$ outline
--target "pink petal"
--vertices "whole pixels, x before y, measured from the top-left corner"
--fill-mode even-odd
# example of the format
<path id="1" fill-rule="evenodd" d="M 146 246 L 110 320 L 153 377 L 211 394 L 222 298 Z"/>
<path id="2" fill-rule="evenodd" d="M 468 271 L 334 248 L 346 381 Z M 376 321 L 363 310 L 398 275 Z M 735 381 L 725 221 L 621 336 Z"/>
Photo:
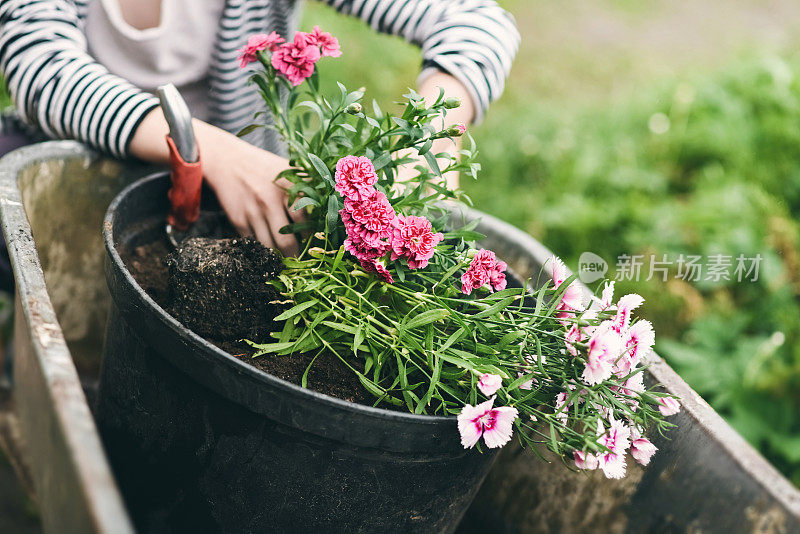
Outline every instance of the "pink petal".
<path id="1" fill-rule="evenodd" d="M 606 309 L 612 306 L 613 296 L 615 285 L 615 281 L 610 281 L 606 283 L 601 295 L 600 304 L 602 310 Z"/>
<path id="2" fill-rule="evenodd" d="M 617 332 L 621 333 L 626 331 L 630 322 L 631 312 L 638 307 L 644 302 L 644 298 L 637 294 L 629 294 L 620 298 L 617 304 L 617 314 L 614 320 L 614 328 Z"/>
<path id="3" fill-rule="evenodd" d="M 513 431 L 513 423 L 518 415 L 517 409 L 512 407 L 498 407 L 491 411 L 494 418 L 494 423 L 491 428 L 485 427 L 483 435 L 484 441 L 489 448 L 493 448 L 502 447 L 511 439 Z"/>
<path id="4" fill-rule="evenodd" d="M 533 378 L 531 378 L 531 379 L 527 381 L 522 383 L 519 385 L 519 389 L 524 390 L 532 390 L 533 386 Z M 518 372 L 516 377 L 520 378 L 523 377 L 525 373 Z"/>
<path id="5" fill-rule="evenodd" d="M 580 469 L 589 470 L 593 470 L 597 469 L 599 465 L 598 459 L 594 454 L 585 453 L 582 451 L 574 451 L 574 459 L 576 467 Z"/>
<path id="6" fill-rule="evenodd" d="M 569 277 L 567 269 L 562 260 L 556 256 L 551 256 L 546 263 L 549 267 L 555 287 L 557 288 Z"/>
<path id="7" fill-rule="evenodd" d="M 502 377 L 499 375 L 486 373 L 482 375 L 477 385 L 481 392 L 488 397 L 495 394 L 498 389 L 502 386 Z"/>
<path id="8" fill-rule="evenodd" d="M 620 479 L 625 477 L 626 467 L 625 457 L 623 455 L 611 454 L 603 454 L 600 459 L 600 466 L 607 478 L 612 479 Z"/>
<path id="9" fill-rule="evenodd" d="M 655 341 L 655 334 L 651 323 L 646 320 L 639 320 L 630 327 L 625 337 L 625 345 L 628 350 L 626 356 L 630 363 L 630 367 L 634 367 L 648 355 L 652 349 Z"/>
<path id="10" fill-rule="evenodd" d="M 638 437 L 640 438 L 634 440 L 631 445 L 631 454 L 638 463 L 645 466 L 648 465 L 652 457 L 658 449 L 646 438 Z"/>
<path id="11" fill-rule="evenodd" d="M 477 406 L 465 405 L 457 418 L 458 427 L 461 437 L 461 443 L 464 448 L 471 448 L 476 444 L 483 432 L 483 427 L 479 420 L 491 412 L 495 396 Z"/>
<path id="12" fill-rule="evenodd" d="M 659 410 L 663 416 L 671 416 L 677 414 L 680 410 L 680 406 L 679 402 L 675 399 L 671 397 L 658 397 Z"/>

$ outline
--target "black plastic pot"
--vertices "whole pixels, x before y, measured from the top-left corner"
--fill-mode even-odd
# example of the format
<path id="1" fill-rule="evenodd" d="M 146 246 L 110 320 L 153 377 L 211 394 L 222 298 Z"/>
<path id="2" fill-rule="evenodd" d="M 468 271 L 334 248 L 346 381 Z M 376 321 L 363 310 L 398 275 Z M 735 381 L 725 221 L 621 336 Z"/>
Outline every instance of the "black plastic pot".
<path id="1" fill-rule="evenodd" d="M 162 230 L 169 184 L 166 173 L 144 178 L 125 189 L 110 205 L 103 228 L 109 260 L 105 271 L 113 302 L 108 325 L 97 414 L 98 425 L 127 504 L 138 528 L 144 532 L 277 532 L 453 532 L 493 462 L 495 454 L 461 448 L 455 417 L 416 416 L 358 405 L 296 386 L 245 364 L 191 332 L 160 308 L 136 283 L 116 252 L 119 245 L 133 246 Z"/>

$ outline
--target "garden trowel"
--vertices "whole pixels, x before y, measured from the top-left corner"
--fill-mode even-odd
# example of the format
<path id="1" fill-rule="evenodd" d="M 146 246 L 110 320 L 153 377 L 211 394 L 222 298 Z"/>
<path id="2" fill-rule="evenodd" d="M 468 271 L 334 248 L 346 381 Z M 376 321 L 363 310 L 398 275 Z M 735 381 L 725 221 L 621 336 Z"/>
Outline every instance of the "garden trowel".
<path id="1" fill-rule="evenodd" d="M 198 148 L 192 124 L 192 117 L 187 105 L 174 85 L 169 84 L 158 87 L 157 92 L 165 118 L 170 129 L 166 139 L 169 148 L 171 172 L 171 187 L 168 193 L 170 208 L 165 229 L 170 243 L 176 247 L 184 239 L 200 217 L 201 192 L 203 175 Z"/>

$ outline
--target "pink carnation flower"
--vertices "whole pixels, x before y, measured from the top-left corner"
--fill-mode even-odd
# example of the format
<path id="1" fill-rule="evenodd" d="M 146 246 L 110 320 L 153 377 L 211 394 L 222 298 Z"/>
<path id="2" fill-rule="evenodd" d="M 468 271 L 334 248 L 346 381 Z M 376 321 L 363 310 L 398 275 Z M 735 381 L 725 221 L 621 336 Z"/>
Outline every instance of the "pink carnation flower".
<path id="1" fill-rule="evenodd" d="M 473 258 L 468 269 L 461 277 L 462 285 L 462 292 L 468 295 L 475 289 L 482 287 L 489 283 L 491 291 L 504 289 L 506 286 L 505 270 L 507 267 L 506 262 L 498 261 L 494 252 L 484 249 L 479 249 Z"/>
<path id="2" fill-rule="evenodd" d="M 644 298 L 637 294 L 629 294 L 620 298 L 617 304 L 617 313 L 614 319 L 614 328 L 618 333 L 622 333 L 626 332 L 629 326 L 632 311 L 638 307 L 644 302 Z"/>
<path id="3" fill-rule="evenodd" d="M 398 220 L 391 239 L 392 252 L 391 259 L 395 260 L 402 257 L 406 259 L 410 269 L 417 269 L 426 267 L 429 261 L 434 255 L 434 248 L 443 238 L 443 233 L 433 233 L 431 223 L 426 217 L 412 216 L 400 216 Z"/>
<path id="4" fill-rule="evenodd" d="M 643 384 L 644 377 L 643 373 L 638 372 L 626 380 L 626 381 L 623 385 L 618 387 L 612 386 L 611 389 L 626 397 L 622 399 L 629 404 L 634 411 L 638 410 L 639 403 L 638 401 L 630 398 L 645 391 L 644 382 Z"/>
<path id="5" fill-rule="evenodd" d="M 507 282 L 505 272 L 507 265 L 504 261 L 497 260 L 488 270 L 490 287 L 497 291 L 504 290 L 507 286 Z"/>
<path id="6" fill-rule="evenodd" d="M 367 271 L 376 273 L 383 281 L 392 284 L 394 281 L 390 271 L 387 268 L 383 259 L 362 259 L 360 262 L 361 266 Z"/>
<path id="7" fill-rule="evenodd" d="M 297 32 L 293 42 L 289 42 L 285 43 L 274 50 L 271 59 L 272 66 L 286 77 L 294 86 L 298 86 L 307 78 L 313 74 L 315 64 L 321 57 L 319 48 L 315 45 L 308 43 L 307 34 L 301 32 Z"/>
<path id="8" fill-rule="evenodd" d="M 602 434 L 597 442 L 609 449 L 609 451 L 598 453 L 599 466 L 603 471 L 607 478 L 619 479 L 625 477 L 626 466 L 625 453 L 630 446 L 630 437 L 631 433 L 630 428 L 622 423 L 611 418 L 609 431 L 604 432 L 604 427 L 601 421 L 598 421 L 598 434 Z"/>
<path id="9" fill-rule="evenodd" d="M 349 252 L 360 261 L 362 266 L 367 270 L 378 273 L 384 281 L 391 281 L 392 277 L 385 265 L 376 261 L 380 257 L 385 256 L 391 249 L 389 241 L 396 223 L 396 215 L 393 208 L 384 194 L 372 189 L 372 195 L 362 200 L 356 200 L 345 197 L 345 208 L 339 211 L 348 237 L 344 243 L 345 250 Z"/>
<path id="10" fill-rule="evenodd" d="M 609 321 L 604 321 L 597 329 L 589 340 L 589 345 L 586 365 L 582 377 L 585 382 L 590 385 L 598 384 L 604 380 L 610 378 L 613 373 L 614 363 L 620 355 L 622 351 L 621 341 L 618 333 L 614 330 Z"/>
<path id="11" fill-rule="evenodd" d="M 675 399 L 671 397 L 659 397 L 657 400 L 661 414 L 665 416 L 671 416 L 677 414 L 680 410 L 680 406 L 679 402 Z"/>
<path id="12" fill-rule="evenodd" d="M 368 240 L 376 238 L 387 238 L 391 236 L 396 224 L 397 217 L 393 208 L 383 193 L 373 190 L 373 195 L 363 200 L 353 200 L 346 197 L 344 211 L 349 215 L 352 225 L 348 230 L 348 235 L 351 235 L 350 229 L 363 240 Z"/>
<path id="13" fill-rule="evenodd" d="M 574 323 L 568 330 L 565 335 L 565 341 L 566 347 L 570 354 L 574 357 L 578 357 L 578 351 L 575 345 L 579 343 L 585 339 L 584 332 Z"/>
<path id="14" fill-rule="evenodd" d="M 343 243 L 345 250 L 351 254 L 357 259 L 362 262 L 368 260 L 372 260 L 384 256 L 390 249 L 388 242 L 383 240 L 365 241 L 348 237 Z"/>
<path id="15" fill-rule="evenodd" d="M 615 285 L 615 281 L 607 281 L 605 284 L 600 298 L 593 296 L 591 309 L 596 310 L 603 311 L 608 309 L 612 309 L 613 301 L 613 297 Z"/>
<path id="16" fill-rule="evenodd" d="M 337 162 L 335 174 L 335 190 L 347 199 L 356 200 L 365 200 L 372 196 L 375 190 L 373 186 L 377 181 L 378 178 L 372 163 L 367 157 L 358 157 L 350 155 L 342 158 Z"/>
<path id="17" fill-rule="evenodd" d="M 465 405 L 457 418 L 459 431 L 461 436 L 461 443 L 464 448 L 472 448 L 482 436 L 487 447 L 496 448 L 505 445 L 511 438 L 513 430 L 513 423 L 518 415 L 518 409 L 511 407 L 503 407 L 493 408 L 495 397 L 491 397 L 490 399 L 476 406 Z"/>
<path id="18" fill-rule="evenodd" d="M 574 312 L 583 309 L 583 292 L 577 282 L 574 279 L 564 290 L 561 296 L 561 300 L 556 308 L 561 312 L 556 315 L 560 319 L 566 319 L 574 316 Z M 569 277 L 569 274 L 566 267 L 561 259 L 552 255 L 546 263 L 549 267 L 554 284 L 555 289 L 560 289 Z"/>
<path id="19" fill-rule="evenodd" d="M 556 417 L 562 424 L 566 424 L 569 416 L 568 415 L 569 409 L 573 403 L 571 402 L 565 407 L 568 397 L 568 392 L 560 392 L 555 399 L 554 409 L 554 413 L 557 413 Z"/>
<path id="20" fill-rule="evenodd" d="M 322 57 L 339 57 L 342 53 L 339 44 L 338 39 L 330 34 L 331 33 L 321 31 L 320 26 L 314 26 L 312 31 L 307 36 L 309 42 L 319 47 Z"/>
<path id="21" fill-rule="evenodd" d="M 631 431 L 631 447 L 630 451 L 635 461 L 644 466 L 648 465 L 652 457 L 658 449 L 648 439 L 644 438 L 636 428 L 632 426 Z"/>
<path id="22" fill-rule="evenodd" d="M 522 390 L 532 390 L 534 383 L 534 379 L 532 378 L 522 383 L 517 387 Z M 517 378 L 521 378 L 526 374 L 524 373 L 518 372 L 517 374 Z"/>
<path id="23" fill-rule="evenodd" d="M 274 31 L 269 34 L 257 34 L 250 36 L 246 45 L 239 49 L 239 57 L 240 67 L 244 68 L 250 63 L 257 61 L 257 52 L 268 49 L 273 52 L 285 40 L 277 34 L 278 33 Z"/>
<path id="24" fill-rule="evenodd" d="M 495 394 L 498 389 L 502 386 L 502 377 L 499 375 L 486 373 L 481 376 L 477 386 L 483 394 L 489 397 Z"/>
<path id="25" fill-rule="evenodd" d="M 621 377 L 625 376 L 643 360 L 651 351 L 655 340 L 655 334 L 651 323 L 646 320 L 640 320 L 630 327 L 625 335 L 623 336 L 625 349 L 625 353 L 618 363 L 616 373 Z"/>
<path id="26" fill-rule="evenodd" d="M 574 451 L 574 459 L 576 467 L 580 469 L 587 470 L 594 470 L 598 468 L 599 464 L 598 458 L 594 455 L 590 453 L 585 453 L 582 451 Z"/>

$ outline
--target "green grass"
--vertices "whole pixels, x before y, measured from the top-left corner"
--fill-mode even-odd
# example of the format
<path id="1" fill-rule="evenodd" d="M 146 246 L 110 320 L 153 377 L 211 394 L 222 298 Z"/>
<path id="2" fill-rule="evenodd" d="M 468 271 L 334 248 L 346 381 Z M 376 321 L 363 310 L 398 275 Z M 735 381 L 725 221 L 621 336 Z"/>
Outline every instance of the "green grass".
<path id="1" fill-rule="evenodd" d="M 5 85 L 4 81 L 0 77 L 0 110 L 4 109 L 12 104 L 10 96 Z"/>
<path id="2" fill-rule="evenodd" d="M 769 53 L 736 54 L 733 45 L 719 51 L 727 36 L 709 31 L 709 44 L 690 57 L 674 57 L 646 47 L 604 50 L 604 44 L 556 37 L 563 28 L 586 26 L 606 16 L 622 22 L 630 40 L 647 39 L 656 4 L 606 0 L 597 4 L 581 2 L 557 9 L 542 1 L 502 1 L 515 12 L 525 40 L 504 96 L 494 105 L 483 124 L 471 129 L 479 145 L 483 170 L 480 181 L 463 184 L 478 208 L 506 219 L 544 242 L 575 269 L 581 252 L 592 251 L 611 263 L 611 277 L 618 255 L 693 255 L 763 256 L 756 282 L 706 281 L 691 283 L 677 279 L 674 265 L 665 283 L 657 279 L 619 284 L 620 291 L 639 291 L 648 301 L 642 313 L 656 326 L 658 352 L 741 433 L 796 483 L 800 485 L 800 318 L 800 94 L 800 61 Z M 414 84 L 420 53 L 397 38 L 376 35 L 363 24 L 309 4 L 303 28 L 317 24 L 339 36 L 344 54 L 340 60 L 322 62 L 323 75 L 352 87 L 364 86 L 384 106 Z M 739 35 L 743 43 L 755 35 Z"/>

